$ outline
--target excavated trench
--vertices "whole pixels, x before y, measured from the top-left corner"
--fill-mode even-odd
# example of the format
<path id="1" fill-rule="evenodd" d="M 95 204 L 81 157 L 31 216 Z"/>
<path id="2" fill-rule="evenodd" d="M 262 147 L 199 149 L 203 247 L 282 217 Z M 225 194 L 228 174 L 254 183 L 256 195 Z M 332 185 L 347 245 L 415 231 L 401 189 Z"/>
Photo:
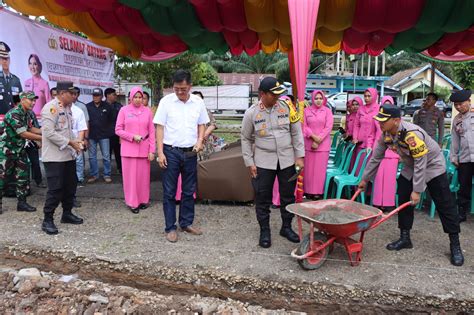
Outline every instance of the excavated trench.
<path id="1" fill-rule="evenodd" d="M 283 309 L 311 313 L 358 313 L 371 314 L 394 313 L 449 313 L 466 314 L 474 312 L 474 302 L 433 296 L 420 296 L 391 291 L 383 292 L 369 291 L 350 286 L 336 286 L 329 283 L 311 283 L 303 282 L 297 283 L 279 282 L 272 280 L 233 275 L 197 267 L 190 270 L 177 269 L 153 263 L 139 263 L 127 261 L 116 262 L 98 257 L 92 258 L 79 256 L 71 252 L 61 252 L 5 246 L 0 249 L 0 265 L 13 268 L 36 267 L 42 270 L 62 274 L 77 274 L 81 280 L 94 280 L 116 285 L 123 285 L 164 295 L 198 295 L 224 299 L 228 298 L 264 307 L 268 309 Z"/>

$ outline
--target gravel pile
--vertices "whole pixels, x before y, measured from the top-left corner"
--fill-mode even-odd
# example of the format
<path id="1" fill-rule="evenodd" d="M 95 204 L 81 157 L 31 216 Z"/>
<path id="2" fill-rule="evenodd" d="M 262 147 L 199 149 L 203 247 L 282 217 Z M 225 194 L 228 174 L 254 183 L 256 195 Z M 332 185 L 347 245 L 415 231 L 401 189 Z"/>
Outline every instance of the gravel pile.
<path id="1" fill-rule="evenodd" d="M 242 314 L 305 314 L 305 313 L 280 310 L 270 310 L 229 299 L 223 300 L 195 295 L 190 296 L 180 295 L 162 295 L 149 291 L 143 291 L 125 286 L 116 286 L 96 281 L 82 281 L 75 275 L 60 275 L 48 272 L 42 272 L 35 268 L 28 268 L 17 270 L 9 268 L 0 268 L 0 314 L 84 314 L 88 315 L 109 314 Z"/>

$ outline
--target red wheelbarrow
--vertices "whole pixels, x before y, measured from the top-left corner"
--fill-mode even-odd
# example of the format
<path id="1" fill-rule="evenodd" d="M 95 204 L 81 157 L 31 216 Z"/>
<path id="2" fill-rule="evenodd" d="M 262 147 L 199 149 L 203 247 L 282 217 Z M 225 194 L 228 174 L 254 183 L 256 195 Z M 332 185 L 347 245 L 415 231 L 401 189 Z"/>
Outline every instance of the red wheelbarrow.
<path id="1" fill-rule="evenodd" d="M 351 200 L 334 199 L 314 201 L 305 203 L 299 203 L 288 205 L 286 209 L 297 216 L 298 232 L 301 241 L 299 247 L 295 249 L 291 252 L 291 256 L 297 259 L 302 268 L 310 270 L 317 269 L 323 265 L 333 248 L 335 242 L 344 246 L 347 252 L 351 266 L 356 266 L 360 264 L 363 245 L 363 241 L 365 232 L 376 227 L 412 203 L 407 202 L 385 215 L 378 209 L 371 206 L 359 203 L 354 201 L 360 191 L 357 191 Z M 303 237 L 302 224 L 303 221 L 308 222 L 310 225 L 310 233 Z M 360 232 L 360 238 L 357 240 L 350 237 Z"/>

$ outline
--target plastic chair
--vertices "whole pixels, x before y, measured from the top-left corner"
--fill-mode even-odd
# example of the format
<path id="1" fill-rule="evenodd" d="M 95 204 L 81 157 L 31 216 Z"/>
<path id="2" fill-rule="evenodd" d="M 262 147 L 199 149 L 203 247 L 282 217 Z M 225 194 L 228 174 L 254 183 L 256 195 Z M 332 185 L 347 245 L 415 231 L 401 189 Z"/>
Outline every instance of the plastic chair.
<path id="1" fill-rule="evenodd" d="M 339 138 L 341 134 L 341 132 L 339 130 L 334 133 L 331 145 L 331 151 L 335 151 L 337 144 L 339 140 Z"/>
<path id="2" fill-rule="evenodd" d="M 334 182 L 337 188 L 335 198 L 337 199 L 341 198 L 343 189 L 347 187 L 356 185 L 360 182 L 368 160 L 370 156 L 371 149 L 365 149 L 360 151 L 356 159 L 355 165 L 359 165 L 359 160 L 361 159 L 363 154 L 365 154 L 362 164 L 361 164 L 359 172 L 357 176 L 355 174 L 357 168 L 355 166 L 352 170 L 350 174 L 338 175 L 334 177 Z M 365 194 L 361 193 L 360 195 L 362 203 L 365 203 Z"/>
<path id="3" fill-rule="evenodd" d="M 341 154 L 341 158 L 340 162 L 337 166 L 333 167 L 328 167 L 326 174 L 325 186 L 324 195 L 324 199 L 327 199 L 331 179 L 338 175 L 347 174 L 350 166 L 350 164 L 355 147 L 355 144 L 349 142 L 344 149 L 343 153 Z"/>
<path id="4" fill-rule="evenodd" d="M 334 168 L 340 165 L 346 154 L 347 148 L 354 144 L 350 143 L 347 143 L 341 140 L 333 157 L 330 156 L 330 160 L 328 162 L 328 168 Z"/>

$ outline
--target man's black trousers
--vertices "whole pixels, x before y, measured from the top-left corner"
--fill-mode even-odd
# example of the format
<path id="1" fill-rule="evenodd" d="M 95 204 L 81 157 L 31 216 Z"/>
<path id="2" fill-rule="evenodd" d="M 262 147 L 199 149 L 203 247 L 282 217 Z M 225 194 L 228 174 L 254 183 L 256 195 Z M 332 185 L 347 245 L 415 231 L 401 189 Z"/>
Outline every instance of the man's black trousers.
<path id="1" fill-rule="evenodd" d="M 446 172 L 428 181 L 427 184 L 427 188 L 434 202 L 445 233 L 459 233 L 460 231 L 458 211 L 449 188 L 449 184 Z M 412 181 L 400 176 L 397 182 L 398 186 L 397 191 L 400 205 L 410 200 L 410 196 L 413 190 Z M 409 206 L 398 213 L 398 224 L 400 229 L 408 230 L 412 229 L 414 217 L 414 206 Z"/>
<path id="2" fill-rule="evenodd" d="M 269 221 L 270 211 L 270 207 L 272 203 L 272 195 L 275 178 L 278 177 L 280 197 L 280 209 L 282 220 L 285 222 L 291 221 L 294 215 L 285 210 L 287 205 L 295 202 L 295 197 L 294 193 L 295 191 L 296 179 L 288 183 L 288 179 L 295 174 L 295 167 L 293 165 L 282 170 L 278 165 L 277 170 L 273 170 L 261 168 L 257 168 L 257 177 L 254 181 L 255 191 L 256 189 L 256 215 L 259 223 L 266 223 Z"/>
<path id="3" fill-rule="evenodd" d="M 44 162 L 48 187 L 44 209 L 44 214 L 53 214 L 59 203 L 62 203 L 63 212 L 70 212 L 73 206 L 73 201 L 76 191 L 77 184 L 76 167 L 76 160 L 64 162 Z"/>

